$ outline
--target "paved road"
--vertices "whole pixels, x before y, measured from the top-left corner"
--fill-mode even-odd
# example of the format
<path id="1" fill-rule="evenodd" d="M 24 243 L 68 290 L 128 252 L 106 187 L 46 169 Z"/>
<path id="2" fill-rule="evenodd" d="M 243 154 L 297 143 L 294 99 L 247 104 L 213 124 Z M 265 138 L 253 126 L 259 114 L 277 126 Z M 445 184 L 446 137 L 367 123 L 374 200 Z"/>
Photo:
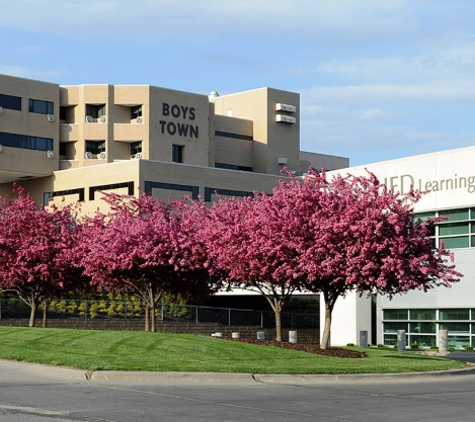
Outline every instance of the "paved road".
<path id="1" fill-rule="evenodd" d="M 68 421 L 139 422 L 165 421 L 176 422 L 226 421 L 231 422 L 267 421 L 280 422 L 313 421 L 368 422 L 422 421 L 439 422 L 472 421 L 475 413 L 475 373 L 470 370 L 450 375 L 377 377 L 273 377 L 253 378 L 249 376 L 222 376 L 214 374 L 147 375 L 143 374 L 122 376 L 118 373 L 99 373 L 85 375 L 83 371 L 65 370 L 40 366 L 0 361 L 0 422 L 64 422 Z"/>

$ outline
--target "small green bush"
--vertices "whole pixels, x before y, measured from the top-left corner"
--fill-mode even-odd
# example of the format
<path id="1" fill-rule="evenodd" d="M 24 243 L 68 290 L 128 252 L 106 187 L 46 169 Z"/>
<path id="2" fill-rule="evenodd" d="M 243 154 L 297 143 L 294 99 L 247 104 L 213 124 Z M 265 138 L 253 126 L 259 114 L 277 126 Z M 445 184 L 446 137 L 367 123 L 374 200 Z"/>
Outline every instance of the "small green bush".
<path id="1" fill-rule="evenodd" d="M 474 350 L 474 347 L 470 345 L 466 346 L 465 345 L 464 349 L 470 351 Z"/>
<path id="2" fill-rule="evenodd" d="M 353 343 L 349 343 L 345 346 L 350 347 L 355 347 L 355 344 Z"/>
<path id="3" fill-rule="evenodd" d="M 415 343 L 412 343 L 410 347 L 412 348 L 410 349 L 417 350 L 420 348 L 418 343 L 417 342 L 413 342 Z"/>
<path id="4" fill-rule="evenodd" d="M 377 346 L 378 348 L 382 348 L 385 346 L 382 344 L 378 344 Z"/>
<path id="5" fill-rule="evenodd" d="M 431 351 L 432 350 L 438 350 L 439 349 L 437 345 L 433 344 L 430 346 Z"/>

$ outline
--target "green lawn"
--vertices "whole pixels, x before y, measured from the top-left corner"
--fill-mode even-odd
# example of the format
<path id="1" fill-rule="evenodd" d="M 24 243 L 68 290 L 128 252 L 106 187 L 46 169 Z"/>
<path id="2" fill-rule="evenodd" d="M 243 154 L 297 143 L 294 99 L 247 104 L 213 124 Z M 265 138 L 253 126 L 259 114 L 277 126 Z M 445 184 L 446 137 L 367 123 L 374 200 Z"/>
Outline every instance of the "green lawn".
<path id="1" fill-rule="evenodd" d="M 322 356 L 275 347 L 254 345 L 211 338 L 187 335 L 122 331 L 102 331 L 6 327 L 0 327 L 0 359 L 24 361 L 78 368 L 88 370 L 118 370 L 208 372 L 248 373 L 267 374 L 340 374 L 414 372 L 463 368 L 464 364 L 444 359 L 390 350 L 365 349 L 369 356 L 361 359 L 347 359 Z"/>

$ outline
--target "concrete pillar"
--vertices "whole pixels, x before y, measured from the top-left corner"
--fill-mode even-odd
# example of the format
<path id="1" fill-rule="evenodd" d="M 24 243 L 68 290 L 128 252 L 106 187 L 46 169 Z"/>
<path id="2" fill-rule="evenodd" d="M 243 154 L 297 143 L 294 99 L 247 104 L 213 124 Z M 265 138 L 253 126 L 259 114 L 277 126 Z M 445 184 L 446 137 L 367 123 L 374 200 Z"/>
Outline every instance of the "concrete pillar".
<path id="1" fill-rule="evenodd" d="M 298 341 L 297 331 L 289 331 L 289 343 L 297 343 Z"/>
<path id="2" fill-rule="evenodd" d="M 359 334 L 359 346 L 363 348 L 367 348 L 368 346 L 368 331 L 360 331 Z"/>
<path id="3" fill-rule="evenodd" d="M 447 353 L 448 351 L 448 330 L 442 329 L 444 330 L 439 330 L 439 352 L 442 353 Z"/>
<path id="4" fill-rule="evenodd" d="M 406 349 L 406 331 L 404 330 L 398 330 L 397 333 L 397 347 L 398 351 L 405 351 Z"/>
<path id="5" fill-rule="evenodd" d="M 344 346 L 349 343 L 358 344 L 359 331 L 368 331 L 368 343 L 377 341 L 371 337 L 372 318 L 371 320 L 372 298 L 366 295 L 361 296 L 356 292 L 351 292 L 343 298 L 339 298 L 335 304 L 332 315 L 331 342 L 331 346 Z M 322 339 L 325 319 L 325 310 L 323 294 L 320 294 L 320 339 Z"/>

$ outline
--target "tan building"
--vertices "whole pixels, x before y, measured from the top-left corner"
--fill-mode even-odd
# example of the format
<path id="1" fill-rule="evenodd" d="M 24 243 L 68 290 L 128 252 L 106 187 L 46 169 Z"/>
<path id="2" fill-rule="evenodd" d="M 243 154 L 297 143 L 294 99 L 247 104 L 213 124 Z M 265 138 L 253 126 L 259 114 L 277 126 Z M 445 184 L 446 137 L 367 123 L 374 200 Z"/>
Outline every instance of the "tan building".
<path id="1" fill-rule="evenodd" d="M 270 88 L 264 88 L 223 96 L 213 92 L 208 96 L 144 85 L 131 86 L 96 85 L 64 86 L 0 75 L 0 193 L 10 192 L 13 180 L 21 183 L 38 201 L 47 204 L 62 198 L 84 201 L 84 211 L 95 210 L 100 203 L 97 191 L 110 191 L 133 194 L 143 190 L 159 197 L 176 199 L 187 193 L 195 199 L 199 194 L 207 201 L 212 201 L 216 191 L 223 195 L 244 196 L 256 191 L 271 191 L 281 176 L 280 171 L 285 166 L 297 173 L 305 172 L 309 166 L 331 170 L 348 167 L 349 159 L 300 151 L 300 107 L 299 94 Z"/>

